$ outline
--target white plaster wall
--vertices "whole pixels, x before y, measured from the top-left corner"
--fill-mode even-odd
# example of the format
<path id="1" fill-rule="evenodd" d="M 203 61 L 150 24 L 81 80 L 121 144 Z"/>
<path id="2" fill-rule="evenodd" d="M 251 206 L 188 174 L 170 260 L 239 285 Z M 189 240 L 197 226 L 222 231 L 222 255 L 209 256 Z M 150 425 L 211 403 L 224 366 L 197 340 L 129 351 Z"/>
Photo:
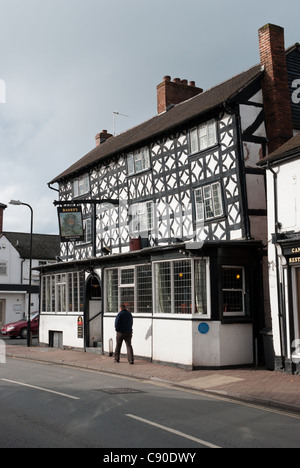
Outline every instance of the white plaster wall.
<path id="1" fill-rule="evenodd" d="M 133 337 L 132 342 L 134 353 L 137 356 L 145 357 L 150 359 L 152 354 L 152 320 L 151 316 L 147 316 L 133 315 Z M 116 316 L 115 314 L 108 314 L 104 317 L 103 326 L 103 349 L 105 353 L 109 353 L 109 340 L 112 339 L 113 341 L 113 351 L 115 350 L 116 342 L 116 333 L 114 325 Z M 126 345 L 127 344 L 123 343 L 121 351 L 122 354 L 126 354 Z"/>
<path id="2" fill-rule="evenodd" d="M 291 231 L 299 232 L 300 226 L 300 160 L 294 160 L 272 167 L 277 174 L 278 192 L 278 219 L 282 226 L 282 232 Z M 269 245 L 268 252 L 269 278 L 269 284 L 271 308 L 274 349 L 276 356 L 281 356 L 280 331 L 278 312 L 278 300 L 277 285 L 276 262 L 276 248 L 272 243 L 272 236 L 275 232 L 274 192 L 274 178 L 272 173 L 268 169 L 267 174 L 268 221 L 268 241 Z M 283 277 L 283 270 L 285 267 L 282 263 L 281 251 L 279 248 L 278 253 L 280 280 L 286 284 Z M 288 311 L 289 304 L 287 302 L 286 307 Z M 290 342 L 290 336 L 286 337 Z M 287 299 L 288 302 L 288 295 L 286 295 Z"/>
<path id="3" fill-rule="evenodd" d="M 203 367 L 216 367 L 253 364 L 253 333 L 251 324 L 223 324 L 220 322 L 207 322 L 210 328 L 208 334 L 202 335 L 198 330 L 199 322 L 193 322 L 193 342 L 194 366 Z"/>
<path id="4" fill-rule="evenodd" d="M 40 314 L 39 337 L 39 342 L 45 344 L 49 344 L 49 331 L 56 331 L 63 332 L 63 346 L 67 347 L 82 348 L 83 350 L 84 344 L 84 340 L 80 338 L 77 338 L 77 321 L 79 316 L 83 316 L 80 314 L 67 316 L 58 314 L 52 315 Z"/>
<path id="5" fill-rule="evenodd" d="M 175 363 L 187 366 L 191 366 L 193 357 L 192 353 L 193 349 L 192 342 L 192 322 L 189 320 L 178 320 L 170 318 L 156 318 L 153 322 L 153 359 L 156 361 Z"/>
<path id="6" fill-rule="evenodd" d="M 25 311 L 25 293 L 21 293 L 1 292 L 0 295 L 0 299 L 5 299 L 5 324 L 13 322 L 20 320 L 24 317 Z M 13 310 L 19 308 L 21 310 Z"/>

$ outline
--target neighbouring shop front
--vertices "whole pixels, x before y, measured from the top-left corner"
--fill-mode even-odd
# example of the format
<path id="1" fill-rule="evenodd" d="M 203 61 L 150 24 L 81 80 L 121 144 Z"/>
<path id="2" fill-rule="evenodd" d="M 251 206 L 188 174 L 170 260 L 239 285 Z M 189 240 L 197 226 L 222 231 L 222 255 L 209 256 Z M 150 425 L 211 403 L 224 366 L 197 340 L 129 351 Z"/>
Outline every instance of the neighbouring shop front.
<path id="1" fill-rule="evenodd" d="M 280 246 L 282 254 L 280 263 L 281 265 L 281 281 L 280 285 L 281 297 L 281 314 L 282 318 L 281 322 L 282 350 L 283 357 L 285 360 L 285 366 L 288 371 L 293 372 L 300 372 L 300 234 L 298 233 L 278 242 Z"/>
<path id="2" fill-rule="evenodd" d="M 61 263 L 41 267 L 41 299 L 40 344 L 46 346 L 56 345 L 65 348 L 85 349 L 95 346 L 102 348 L 104 353 L 109 353 L 115 344 L 114 320 L 122 303 L 133 313 L 134 321 L 133 345 L 136 356 L 159 362 L 170 363 L 189 368 L 216 368 L 232 366 L 251 365 L 260 359 L 259 331 L 263 327 L 262 248 L 260 242 L 250 241 L 207 243 L 199 250 L 188 250 L 185 244 L 148 248 L 137 251 L 86 260 Z"/>

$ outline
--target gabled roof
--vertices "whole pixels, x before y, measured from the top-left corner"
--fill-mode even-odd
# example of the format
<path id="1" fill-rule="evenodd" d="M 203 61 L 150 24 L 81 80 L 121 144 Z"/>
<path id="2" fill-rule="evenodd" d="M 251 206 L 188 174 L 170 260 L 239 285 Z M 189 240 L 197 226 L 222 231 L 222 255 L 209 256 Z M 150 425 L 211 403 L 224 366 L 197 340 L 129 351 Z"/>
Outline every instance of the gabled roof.
<path id="1" fill-rule="evenodd" d="M 262 166 L 266 166 L 270 163 L 280 162 L 292 157 L 296 157 L 300 158 L 300 133 L 299 133 L 275 151 L 261 160 L 257 165 Z"/>
<path id="2" fill-rule="evenodd" d="M 55 257 L 59 256 L 60 252 L 60 237 L 56 235 L 33 234 L 32 253 L 32 258 L 36 260 L 55 260 Z M 30 258 L 30 234 L 25 233 L 11 232 L 2 232 L 0 235 L 0 240 L 4 235 L 8 240 L 18 252 L 21 258 L 26 259 Z"/>
<path id="3" fill-rule="evenodd" d="M 103 160 L 116 154 L 128 151 L 136 145 L 141 145 L 148 140 L 184 125 L 193 120 L 232 100 L 240 92 L 255 80 L 262 75 L 263 71 L 260 65 L 256 65 L 250 69 L 188 100 L 176 105 L 167 112 L 156 116 L 149 120 L 117 136 L 109 138 L 106 142 L 96 147 L 90 152 L 51 181 L 49 185 L 61 181 L 81 172 Z"/>

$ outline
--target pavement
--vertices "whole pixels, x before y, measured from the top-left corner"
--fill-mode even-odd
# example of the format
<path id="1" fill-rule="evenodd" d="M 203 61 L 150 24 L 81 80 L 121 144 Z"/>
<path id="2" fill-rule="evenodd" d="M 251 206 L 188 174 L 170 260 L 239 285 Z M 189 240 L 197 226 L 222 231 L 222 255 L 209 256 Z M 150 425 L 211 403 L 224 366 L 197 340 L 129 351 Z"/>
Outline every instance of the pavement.
<path id="1" fill-rule="evenodd" d="M 275 371 L 270 371 L 263 368 L 245 368 L 225 370 L 187 370 L 174 366 L 155 363 L 141 359 L 136 359 L 134 365 L 130 365 L 125 357 L 121 357 L 120 363 L 115 363 L 114 358 L 105 355 L 73 350 L 63 350 L 54 348 L 17 346 L 6 344 L 6 358 L 22 359 L 86 369 L 150 381 L 179 388 L 200 392 L 208 396 L 217 397 L 283 411 L 300 414 L 300 375 L 291 375 Z"/>

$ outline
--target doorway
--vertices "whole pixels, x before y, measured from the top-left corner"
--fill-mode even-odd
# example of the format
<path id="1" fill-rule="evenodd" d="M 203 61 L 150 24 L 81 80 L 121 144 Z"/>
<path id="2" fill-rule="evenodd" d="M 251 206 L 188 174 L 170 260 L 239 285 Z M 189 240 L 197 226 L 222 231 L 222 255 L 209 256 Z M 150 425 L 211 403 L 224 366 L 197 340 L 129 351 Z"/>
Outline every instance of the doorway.
<path id="1" fill-rule="evenodd" d="M 86 293 L 86 300 L 87 308 L 85 320 L 86 324 L 85 328 L 86 330 L 86 347 L 95 347 L 102 348 L 103 337 L 102 302 L 102 293 L 101 288 L 100 281 L 97 276 L 92 276 L 87 280 Z"/>

